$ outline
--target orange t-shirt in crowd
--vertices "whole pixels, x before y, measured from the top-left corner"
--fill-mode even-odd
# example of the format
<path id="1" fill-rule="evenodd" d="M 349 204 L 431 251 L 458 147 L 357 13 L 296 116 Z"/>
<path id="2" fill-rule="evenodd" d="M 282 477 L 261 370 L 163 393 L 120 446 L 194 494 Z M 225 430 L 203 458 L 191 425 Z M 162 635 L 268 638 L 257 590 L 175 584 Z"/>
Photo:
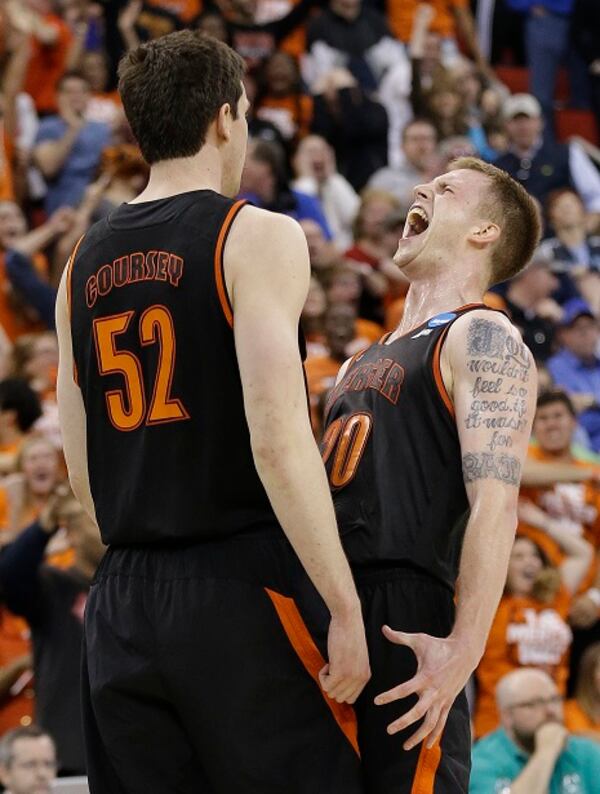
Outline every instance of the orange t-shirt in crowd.
<path id="1" fill-rule="evenodd" d="M 183 27 L 187 27 L 203 10 L 202 0 L 144 0 L 143 6 L 136 23 L 136 27 L 139 27 L 147 38 L 154 39 L 172 32 Z"/>
<path id="2" fill-rule="evenodd" d="M 484 654 L 476 671 L 478 691 L 474 721 L 474 735 L 478 738 L 497 728 L 499 723 L 495 697 L 496 686 L 503 676 L 520 667 L 540 667 L 552 677 L 561 693 L 565 692 L 568 670 L 569 651 L 572 639 L 572 632 L 566 622 L 571 600 L 567 591 L 561 587 L 552 603 L 544 603 L 531 597 L 522 597 L 505 594 L 501 600 L 490 631 Z"/>
<path id="3" fill-rule="evenodd" d="M 595 550 L 589 569 L 577 592 L 584 592 L 593 585 L 598 570 L 597 553 L 600 549 L 600 493 L 596 487 L 589 483 L 559 483 L 548 487 L 521 487 L 520 497 L 531 501 L 551 516 L 555 521 L 559 521 L 564 529 L 587 540 Z M 559 566 L 565 558 L 564 553 L 557 542 L 540 529 L 519 521 L 517 533 L 531 538 L 544 552 L 553 565 Z M 553 462 L 552 456 L 548 455 L 539 447 L 531 445 L 528 451 L 528 457 L 534 461 Z M 587 468 L 598 468 L 594 463 L 573 458 L 571 464 Z"/>
<path id="4" fill-rule="evenodd" d="M 340 368 L 343 363 L 326 355 L 309 358 L 305 363 L 305 367 L 309 396 L 311 417 L 311 421 L 315 435 L 319 438 L 322 431 L 319 407 L 320 398 L 335 385 L 335 381 Z"/>
<path id="5" fill-rule="evenodd" d="M 569 732 L 583 734 L 595 733 L 600 742 L 600 722 L 595 722 L 582 708 L 575 698 L 565 701 L 564 708 L 564 723 Z"/>
<path id="6" fill-rule="evenodd" d="M 256 109 L 256 116 L 262 120 L 270 122 L 278 128 L 285 139 L 290 140 L 303 137 L 309 133 L 313 114 L 313 98 L 305 94 L 280 97 L 266 96 L 261 100 Z"/>
<path id="7" fill-rule="evenodd" d="M 68 54 L 73 40 L 72 32 L 66 23 L 59 17 L 53 14 L 48 14 L 43 17 L 45 23 L 54 27 L 58 33 L 57 41 L 50 45 L 44 45 L 32 36 L 31 41 L 32 52 L 25 79 L 24 92 L 31 96 L 39 113 L 55 113 L 57 109 L 56 88 L 59 79 L 65 71 Z"/>
<path id="8" fill-rule="evenodd" d="M 415 12 L 422 0 L 387 0 L 386 6 L 388 23 L 394 35 L 402 41 L 408 43 L 411 37 Z M 435 13 L 432 21 L 429 26 L 429 30 L 444 38 L 456 36 L 453 9 L 458 8 L 468 8 L 468 0 L 429 0 L 430 5 L 432 5 Z"/>
<path id="9" fill-rule="evenodd" d="M 26 671 L 13 685 L 14 689 L 0 700 L 0 735 L 13 728 L 21 726 L 27 726 L 32 723 L 34 712 L 34 701 L 33 676 L 31 671 Z M 15 660 L 31 652 L 30 632 L 27 623 L 24 619 L 9 612 L 6 608 L 0 606 L 0 668 L 4 668 Z"/>

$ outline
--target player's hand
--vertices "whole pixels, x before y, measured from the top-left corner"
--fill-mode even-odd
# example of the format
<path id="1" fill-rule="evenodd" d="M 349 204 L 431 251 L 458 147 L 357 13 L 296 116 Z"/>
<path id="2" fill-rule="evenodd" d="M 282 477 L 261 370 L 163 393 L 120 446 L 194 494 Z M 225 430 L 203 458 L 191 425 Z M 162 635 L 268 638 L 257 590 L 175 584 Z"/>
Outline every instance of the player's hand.
<path id="1" fill-rule="evenodd" d="M 382 630 L 386 638 L 393 643 L 406 646 L 412 649 L 417 659 L 417 672 L 413 678 L 375 697 L 375 705 L 383 705 L 416 694 L 419 698 L 417 702 L 406 714 L 389 724 L 387 730 L 389 734 L 395 734 L 424 718 L 423 724 L 419 728 L 403 745 L 405 750 L 410 750 L 426 739 L 428 749 L 440 738 L 452 706 L 457 696 L 464 687 L 477 662 L 469 657 L 464 646 L 453 637 L 439 638 L 420 633 L 412 634 L 395 631 L 385 625 Z"/>
<path id="2" fill-rule="evenodd" d="M 318 674 L 322 688 L 327 695 L 338 702 L 354 703 L 371 676 L 364 627 L 360 604 L 355 609 L 343 617 L 332 615 L 328 635 L 328 662 Z"/>

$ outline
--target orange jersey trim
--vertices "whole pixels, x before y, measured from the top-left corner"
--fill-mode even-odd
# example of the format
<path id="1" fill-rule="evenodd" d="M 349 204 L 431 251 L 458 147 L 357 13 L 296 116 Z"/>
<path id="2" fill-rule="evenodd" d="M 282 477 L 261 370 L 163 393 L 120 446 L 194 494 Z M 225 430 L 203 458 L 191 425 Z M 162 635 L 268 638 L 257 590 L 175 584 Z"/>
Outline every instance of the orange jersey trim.
<path id="1" fill-rule="evenodd" d="M 438 339 L 435 346 L 432 363 L 434 379 L 437 389 L 442 400 L 452 418 L 455 418 L 455 412 L 453 403 L 444 383 L 441 371 L 441 351 L 443 343 L 451 326 L 448 325 Z"/>
<path id="2" fill-rule="evenodd" d="M 67 265 L 66 288 L 68 312 L 69 314 L 69 318 L 71 317 L 72 295 L 72 288 L 71 284 L 72 278 L 72 271 L 75 258 L 79 247 L 85 235 L 82 235 L 77 242 L 68 260 Z"/>
<path id="3" fill-rule="evenodd" d="M 220 304 L 227 322 L 232 329 L 233 327 L 233 309 L 227 291 L 225 282 L 223 262 L 223 251 L 227 236 L 234 219 L 241 208 L 246 204 L 246 200 L 239 200 L 230 208 L 220 229 L 215 250 L 214 263 L 214 271 L 216 286 Z"/>
<path id="4" fill-rule="evenodd" d="M 438 740 L 432 748 L 428 749 L 425 742 L 422 743 L 413 784 L 411 790 L 411 794 L 434 794 L 435 779 L 440 761 L 442 752 Z"/>
<path id="5" fill-rule="evenodd" d="M 287 636 L 292 646 L 308 672 L 317 684 L 338 725 L 356 752 L 360 756 L 357 734 L 357 722 L 354 710 L 351 706 L 345 703 L 338 703 L 328 697 L 321 687 L 318 674 L 326 663 L 310 634 L 293 599 L 265 588 L 266 592 L 273 604 Z"/>
<path id="6" fill-rule="evenodd" d="M 82 235 L 77 242 L 71 254 L 67 263 L 66 290 L 67 304 L 69 320 L 71 320 L 72 302 L 72 271 L 75 258 L 79 247 L 85 235 Z M 79 380 L 77 368 L 74 357 L 73 358 L 73 379 L 76 385 L 79 385 Z"/>

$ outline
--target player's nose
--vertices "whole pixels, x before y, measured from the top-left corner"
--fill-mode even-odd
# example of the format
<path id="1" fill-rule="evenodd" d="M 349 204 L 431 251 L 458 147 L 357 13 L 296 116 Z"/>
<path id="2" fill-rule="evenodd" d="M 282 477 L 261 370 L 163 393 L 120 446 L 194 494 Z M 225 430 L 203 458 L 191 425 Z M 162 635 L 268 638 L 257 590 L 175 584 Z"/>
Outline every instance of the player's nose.
<path id="1" fill-rule="evenodd" d="M 426 184 L 421 184 L 414 187 L 413 191 L 414 201 L 430 201 L 433 197 L 433 183 L 428 183 Z"/>

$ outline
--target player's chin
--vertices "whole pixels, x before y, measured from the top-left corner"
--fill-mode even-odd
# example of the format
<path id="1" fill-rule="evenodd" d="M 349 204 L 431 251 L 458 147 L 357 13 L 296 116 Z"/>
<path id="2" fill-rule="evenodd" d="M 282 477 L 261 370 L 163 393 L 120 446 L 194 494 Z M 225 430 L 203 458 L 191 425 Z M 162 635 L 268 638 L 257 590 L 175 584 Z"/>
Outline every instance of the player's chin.
<path id="1" fill-rule="evenodd" d="M 420 239 L 422 235 L 404 238 L 400 238 L 397 250 L 392 259 L 395 265 L 401 270 L 405 268 L 409 264 L 420 254 L 424 247 L 425 243 L 425 239 Z"/>

